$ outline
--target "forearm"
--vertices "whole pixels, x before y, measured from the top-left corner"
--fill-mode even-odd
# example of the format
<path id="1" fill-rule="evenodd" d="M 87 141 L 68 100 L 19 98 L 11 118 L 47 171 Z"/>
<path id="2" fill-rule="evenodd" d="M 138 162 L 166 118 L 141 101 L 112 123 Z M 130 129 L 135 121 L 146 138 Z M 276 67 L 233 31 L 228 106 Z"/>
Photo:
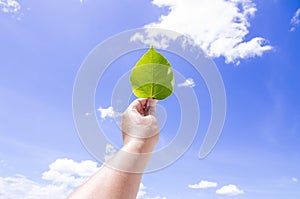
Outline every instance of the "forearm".
<path id="1" fill-rule="evenodd" d="M 138 99 L 133 102 L 130 105 L 122 116 L 122 131 L 124 147 L 111 159 L 101 167 L 97 173 L 93 175 L 90 179 L 69 196 L 68 199 L 135 199 L 138 191 L 142 175 L 149 161 L 152 152 L 158 141 L 159 135 L 159 128 L 155 114 L 155 105 L 157 101 L 146 99 Z M 149 107 L 147 114 L 145 111 L 148 101 Z"/>
<path id="2" fill-rule="evenodd" d="M 145 152 L 143 147 L 136 143 L 127 143 L 111 160 L 103 165 L 96 174 L 95 174 L 85 183 L 72 194 L 67 199 L 95 199 L 93 198 L 102 199 L 135 199 L 138 191 L 143 171 L 144 171 L 150 158 L 150 153 L 144 154 L 140 152 Z"/>

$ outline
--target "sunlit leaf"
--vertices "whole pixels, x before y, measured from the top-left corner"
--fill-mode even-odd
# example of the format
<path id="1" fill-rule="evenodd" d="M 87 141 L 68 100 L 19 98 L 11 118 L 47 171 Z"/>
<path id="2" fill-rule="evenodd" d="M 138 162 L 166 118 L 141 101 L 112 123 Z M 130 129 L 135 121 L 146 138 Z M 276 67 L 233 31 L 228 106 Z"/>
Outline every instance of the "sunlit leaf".
<path id="1" fill-rule="evenodd" d="M 163 55 L 157 52 L 152 46 L 140 59 L 133 68 L 131 72 L 130 79 L 132 87 L 132 90 L 135 95 L 140 98 L 151 98 L 161 100 L 166 98 L 172 94 L 174 86 L 174 75 L 173 70 L 169 62 Z"/>

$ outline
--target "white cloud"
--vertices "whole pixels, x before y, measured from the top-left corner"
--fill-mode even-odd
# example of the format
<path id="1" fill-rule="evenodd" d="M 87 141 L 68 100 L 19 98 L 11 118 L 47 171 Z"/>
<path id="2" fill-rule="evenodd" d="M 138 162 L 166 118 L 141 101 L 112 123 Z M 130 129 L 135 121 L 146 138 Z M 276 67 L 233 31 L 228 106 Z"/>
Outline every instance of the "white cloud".
<path id="1" fill-rule="evenodd" d="M 292 180 L 294 182 L 298 182 L 298 179 L 295 177 L 293 177 Z"/>
<path id="2" fill-rule="evenodd" d="M 45 198 L 52 199 L 56 198 L 58 199 L 62 199 L 66 197 L 66 195 L 70 193 L 71 189 L 68 189 L 66 186 L 62 185 L 43 185 L 28 179 L 24 176 L 20 175 L 17 175 L 13 177 L 0 177 L 0 198 L 4 199 L 14 199 L 18 198 L 27 199 L 38 199 Z"/>
<path id="3" fill-rule="evenodd" d="M 256 37 L 249 40 L 245 39 L 249 32 L 250 23 L 249 20 L 254 16 L 257 9 L 255 4 L 250 0 L 166 0 L 152 0 L 153 4 L 159 7 L 167 7 L 169 10 L 168 14 L 160 16 L 159 21 L 147 25 L 144 27 L 152 27 L 172 30 L 189 36 L 195 41 L 196 45 L 201 47 L 204 52 L 211 57 L 225 57 L 225 60 L 228 64 L 229 62 L 239 64 L 239 60 L 258 56 L 262 56 L 264 52 L 271 50 L 273 47 L 267 44 L 267 40 L 261 37 Z M 160 35 L 151 33 L 152 34 L 146 36 L 139 34 L 133 36 L 132 41 L 140 41 L 157 47 L 156 43 L 154 41 L 160 38 L 161 43 L 158 47 L 164 47 L 168 46 L 168 39 Z M 170 39 L 174 39 L 174 35 L 172 35 Z"/>
<path id="4" fill-rule="evenodd" d="M 292 26 L 290 29 L 291 32 L 295 31 L 296 27 L 298 27 L 300 23 L 300 7 L 295 13 L 291 20 L 291 22 L 290 22 Z"/>
<path id="5" fill-rule="evenodd" d="M 103 119 L 108 118 L 106 117 L 111 118 L 117 117 L 122 115 L 122 113 L 115 111 L 111 105 L 110 107 L 106 108 L 101 108 L 101 107 L 97 109 L 100 113 L 100 117 Z"/>
<path id="6" fill-rule="evenodd" d="M 154 29 L 152 30 L 147 32 L 147 35 L 143 35 L 139 33 L 134 34 L 130 39 L 131 42 L 140 41 L 145 44 L 149 46 L 153 46 L 157 48 L 165 49 L 168 47 L 171 40 L 175 40 L 179 35 L 179 34 L 170 35 L 170 33 L 167 35 L 162 34 L 161 31 Z"/>
<path id="7" fill-rule="evenodd" d="M 107 161 L 113 157 L 116 153 L 117 151 L 113 145 L 109 144 L 107 144 L 106 147 L 106 153 L 104 158 L 106 162 Z"/>
<path id="8" fill-rule="evenodd" d="M 96 162 L 91 161 L 87 160 L 87 161 L 78 162 L 68 159 L 58 159 L 50 165 L 48 171 L 42 174 L 42 179 L 48 181 L 48 184 L 44 183 L 36 182 L 27 178 L 22 175 L 16 175 L 12 177 L 0 177 L 0 198 L 11 199 L 21 198 L 24 199 L 39 199 L 43 198 L 48 199 L 63 199 L 74 190 L 74 188 L 82 183 L 97 170 L 99 169 Z"/>
<path id="9" fill-rule="evenodd" d="M 139 189 L 136 199 L 168 199 L 165 197 L 159 196 L 151 197 L 147 196 L 147 190 L 146 192 L 147 187 L 143 185 L 145 184 L 141 183 Z"/>
<path id="10" fill-rule="evenodd" d="M 146 188 L 143 184 L 144 183 L 140 183 L 140 185 L 138 193 L 136 199 L 142 199 L 146 194 L 146 190 L 145 192 Z"/>
<path id="11" fill-rule="evenodd" d="M 5 13 L 18 13 L 20 11 L 21 7 L 20 3 L 18 1 L 14 0 L 0 0 L 0 10 Z"/>
<path id="12" fill-rule="evenodd" d="M 238 188 L 236 185 L 230 184 L 225 186 L 224 186 L 217 190 L 216 191 L 217 194 L 224 195 L 237 195 L 244 194 L 244 191 L 239 189 Z"/>
<path id="13" fill-rule="evenodd" d="M 178 87 L 191 87 L 192 88 L 196 86 L 196 84 L 195 84 L 193 79 L 191 78 L 186 79 L 183 83 L 180 83 L 179 82 Z"/>
<path id="14" fill-rule="evenodd" d="M 217 187 L 218 184 L 216 182 L 212 182 L 204 180 L 201 180 L 198 184 L 188 185 L 189 188 L 198 189 L 202 189 L 214 187 Z"/>
<path id="15" fill-rule="evenodd" d="M 97 163 L 89 160 L 84 161 L 80 162 L 75 162 L 74 160 L 68 159 L 57 159 L 56 161 L 49 166 L 50 170 L 42 174 L 42 179 L 51 181 L 54 183 L 60 184 L 64 184 L 70 186 L 76 187 L 83 183 L 87 178 L 97 171 L 98 167 L 97 168 Z"/>

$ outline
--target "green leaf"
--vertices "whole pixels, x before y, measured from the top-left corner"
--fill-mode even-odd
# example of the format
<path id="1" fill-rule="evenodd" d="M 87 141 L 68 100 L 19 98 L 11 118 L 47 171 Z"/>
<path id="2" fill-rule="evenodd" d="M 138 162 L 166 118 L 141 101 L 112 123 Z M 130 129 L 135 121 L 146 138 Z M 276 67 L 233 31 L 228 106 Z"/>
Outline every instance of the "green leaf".
<path id="1" fill-rule="evenodd" d="M 151 47 L 139 60 L 131 71 L 130 80 L 132 86 L 132 90 L 134 94 L 138 97 L 143 98 L 151 98 L 161 100 L 166 98 L 172 94 L 174 86 L 174 73 L 172 68 L 170 64 L 166 58 L 152 47 Z"/>

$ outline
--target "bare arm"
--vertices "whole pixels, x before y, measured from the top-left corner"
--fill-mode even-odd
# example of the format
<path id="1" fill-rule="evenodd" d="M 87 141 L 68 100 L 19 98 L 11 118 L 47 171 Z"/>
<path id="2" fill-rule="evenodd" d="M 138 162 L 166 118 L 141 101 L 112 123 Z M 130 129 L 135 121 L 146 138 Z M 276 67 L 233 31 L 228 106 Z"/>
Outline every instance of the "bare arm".
<path id="1" fill-rule="evenodd" d="M 138 99 L 132 102 L 123 115 L 122 120 L 122 132 L 124 145 L 120 151 L 110 160 L 102 166 L 98 172 L 94 174 L 91 178 L 68 197 L 68 199 L 135 199 L 138 191 L 143 171 L 144 171 L 150 158 L 151 153 L 158 141 L 159 135 L 159 129 L 155 115 L 155 107 L 156 101 L 147 99 Z M 145 109 L 148 102 L 150 102 L 150 108 L 148 116 Z M 143 116 L 144 113 L 147 116 Z"/>

